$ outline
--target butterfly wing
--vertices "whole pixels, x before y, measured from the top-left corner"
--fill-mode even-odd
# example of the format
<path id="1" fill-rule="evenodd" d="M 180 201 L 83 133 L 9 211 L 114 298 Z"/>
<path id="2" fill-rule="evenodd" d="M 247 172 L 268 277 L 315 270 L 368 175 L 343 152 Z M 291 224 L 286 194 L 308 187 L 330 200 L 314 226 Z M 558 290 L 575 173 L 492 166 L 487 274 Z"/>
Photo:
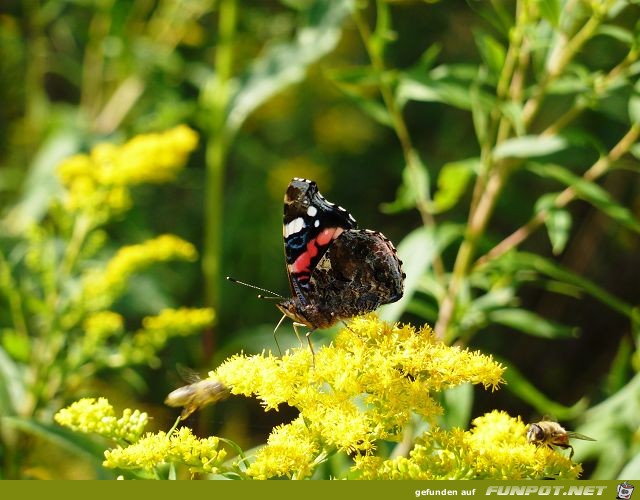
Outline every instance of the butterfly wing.
<path id="1" fill-rule="evenodd" d="M 356 221 L 345 209 L 326 200 L 319 192 L 315 182 L 307 179 L 294 178 L 290 183 L 285 194 L 284 201 L 283 234 L 285 255 L 288 275 L 292 294 L 298 297 L 303 306 L 309 304 L 306 296 L 310 290 L 310 280 L 312 272 L 323 257 L 331 244 L 345 231 L 357 227 Z"/>
<path id="2" fill-rule="evenodd" d="M 317 304 L 322 309 L 320 313 L 327 323 L 344 319 L 375 310 L 381 305 L 397 301 L 402 297 L 405 275 L 393 244 L 381 233 L 368 230 L 353 229 L 344 232 L 335 240 L 311 274 L 310 283 L 318 297 Z"/>

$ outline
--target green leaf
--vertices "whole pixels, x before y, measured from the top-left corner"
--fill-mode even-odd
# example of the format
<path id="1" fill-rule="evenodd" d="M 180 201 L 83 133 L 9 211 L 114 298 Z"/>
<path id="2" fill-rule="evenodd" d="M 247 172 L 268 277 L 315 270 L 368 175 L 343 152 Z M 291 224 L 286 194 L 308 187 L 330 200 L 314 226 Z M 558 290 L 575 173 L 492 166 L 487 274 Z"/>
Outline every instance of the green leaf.
<path id="1" fill-rule="evenodd" d="M 310 10 L 309 23 L 300 29 L 294 41 L 290 43 L 274 45 L 267 49 L 266 53 L 256 60 L 241 81 L 239 89 L 231 101 L 227 121 L 230 132 L 236 132 L 253 111 L 283 89 L 305 78 L 307 68 L 335 48 L 340 39 L 342 25 L 353 7 L 353 1 L 347 0 L 328 1 L 316 0 Z"/>
<path id="2" fill-rule="evenodd" d="M 632 318 L 634 310 L 632 306 L 614 296 L 591 281 L 577 274 L 554 262 L 539 255 L 531 253 L 530 252 L 512 252 L 502 257 L 497 265 L 507 265 L 511 272 L 517 271 L 522 272 L 528 270 L 532 270 L 551 278 L 574 286 L 627 317 Z"/>
<path id="3" fill-rule="evenodd" d="M 393 120 L 387 108 L 379 102 L 374 100 L 369 96 L 361 92 L 360 93 L 358 88 L 341 85 L 340 90 L 356 105 L 365 113 L 380 124 L 389 127 L 393 128 Z"/>
<path id="4" fill-rule="evenodd" d="M 627 381 L 627 375 L 631 367 L 631 362 L 634 350 L 631 340 L 627 337 L 623 337 L 620 341 L 616 354 L 609 367 L 604 388 L 604 393 L 612 394 L 621 389 Z"/>
<path id="5" fill-rule="evenodd" d="M 608 36 L 625 44 L 626 45 L 631 46 L 634 42 L 634 35 L 630 31 L 619 26 L 608 24 L 603 24 L 598 27 L 596 34 Z"/>
<path id="6" fill-rule="evenodd" d="M 500 104 L 500 109 L 501 113 L 508 119 L 515 131 L 518 136 L 524 136 L 526 128 L 523 119 L 523 106 L 516 102 L 512 101 L 508 101 Z"/>
<path id="7" fill-rule="evenodd" d="M 456 428 L 467 428 L 470 420 L 474 398 L 473 385 L 469 383 L 465 383 L 455 387 L 447 389 L 442 392 L 442 405 L 444 409 L 444 413 L 441 418 L 442 423 L 441 426 L 447 429 Z"/>
<path id="8" fill-rule="evenodd" d="M 29 434 L 45 439 L 51 443 L 99 464 L 103 462 L 105 446 L 83 434 L 69 430 L 53 423 L 50 424 L 37 421 L 31 418 L 6 416 L 0 418 L 0 422 L 4 425 L 17 429 Z"/>
<path id="9" fill-rule="evenodd" d="M 637 159 L 640 159 L 640 143 L 636 143 L 632 145 L 630 149 L 631 154 Z"/>
<path id="10" fill-rule="evenodd" d="M 517 308 L 510 309 L 499 309 L 489 313 L 489 320 L 517 330 L 533 336 L 552 339 L 559 338 L 568 338 L 575 337 L 577 332 L 576 328 L 570 327 L 548 320 L 533 312 Z"/>
<path id="11" fill-rule="evenodd" d="M 410 160 L 414 163 L 411 165 L 406 165 L 402 174 L 402 183 L 398 189 L 396 198 L 393 202 L 381 204 L 381 210 L 386 213 L 396 213 L 416 207 L 419 200 L 427 200 L 429 197 L 430 182 L 428 170 L 417 155 L 413 154 Z"/>
<path id="12" fill-rule="evenodd" d="M 25 376 L 24 378 L 20 365 L 9 356 L 4 349 L 0 347 L 0 415 L 14 415 L 18 413 L 18 409 L 26 397 L 26 389 L 24 385 Z"/>
<path id="13" fill-rule="evenodd" d="M 513 393 L 525 402 L 533 406 L 540 415 L 551 415 L 559 420 L 570 420 L 582 414 L 585 410 L 587 406 L 587 401 L 583 398 L 571 406 L 565 406 L 550 399 L 530 382 L 514 367 L 502 359 L 497 360 L 507 367 L 503 377 L 506 382 L 505 388 Z"/>
<path id="14" fill-rule="evenodd" d="M 506 54 L 506 48 L 492 36 L 489 34 L 481 30 L 474 31 L 474 38 L 482 59 L 488 69 L 490 74 L 497 80 L 501 73 L 505 62 Z"/>
<path id="15" fill-rule="evenodd" d="M 617 477 L 618 480 L 627 480 L 630 478 L 640 478 L 640 453 L 635 455 L 624 467 L 618 474 Z"/>
<path id="16" fill-rule="evenodd" d="M 640 233 L 640 221 L 636 219 L 631 211 L 618 203 L 610 196 L 608 192 L 595 183 L 587 180 L 574 174 L 567 169 L 561 166 L 553 164 L 536 164 L 538 163 L 527 166 L 531 171 L 542 177 L 549 178 L 559 181 L 568 186 L 572 187 L 580 198 L 592 204 L 604 213 L 625 227 L 635 232 Z"/>
<path id="17" fill-rule="evenodd" d="M 640 123 L 640 80 L 638 80 L 634 86 L 632 93 L 629 100 L 629 116 L 632 124 Z"/>
<path id="18" fill-rule="evenodd" d="M 545 221 L 548 235 L 551 242 L 554 255 L 559 255 L 565 248 L 569 237 L 572 224 L 572 219 L 571 215 L 567 210 L 558 208 L 554 206 L 554 202 L 557 197 L 557 193 L 548 193 L 541 197 L 537 202 L 535 208 L 535 212 L 548 211 L 548 215 Z"/>
<path id="19" fill-rule="evenodd" d="M 481 98 L 480 83 L 479 82 L 471 86 L 470 91 L 470 101 L 472 117 L 477 143 L 482 144 L 485 142 L 488 129 L 489 118 L 491 111 L 491 109 L 485 107 Z"/>
<path id="20" fill-rule="evenodd" d="M 501 159 L 510 157 L 515 158 L 528 158 L 544 156 L 563 150 L 568 146 L 568 142 L 562 136 L 550 136 L 530 135 L 509 139 L 499 144 L 494 150 L 494 159 Z"/>
<path id="21" fill-rule="evenodd" d="M 373 70 L 370 66 L 358 66 L 356 67 L 351 67 L 332 69 L 327 70 L 326 74 L 334 83 L 342 88 L 343 85 L 348 88 L 359 87 L 370 87 L 374 88 L 379 86 L 384 78 L 390 78 L 390 74 L 385 75 L 385 73 L 381 73 Z"/>
<path id="22" fill-rule="evenodd" d="M 477 67 L 462 65 L 453 65 L 449 66 L 443 65 L 435 68 L 428 73 L 416 70 L 405 73 L 399 75 L 398 84 L 396 91 L 396 100 L 401 108 L 408 101 L 433 102 L 440 102 L 469 111 L 472 105 L 469 89 L 474 83 L 478 72 Z M 492 106 L 495 100 L 491 95 L 479 89 L 474 97 L 483 107 L 488 108 Z"/>
<path id="23" fill-rule="evenodd" d="M 412 298 L 420 283 L 422 275 L 427 271 L 436 256 L 440 254 L 447 246 L 464 234 L 464 226 L 449 224 L 441 224 L 437 229 L 421 227 L 408 234 L 397 247 L 398 256 L 403 262 L 403 270 L 406 274 L 403 297 L 399 301 L 380 307 L 379 314 L 383 320 L 392 322 L 398 320 Z"/>
<path id="24" fill-rule="evenodd" d="M 479 169 L 480 163 L 479 158 L 471 158 L 445 164 L 441 169 L 437 180 L 438 189 L 434 195 L 432 206 L 434 213 L 441 213 L 455 206 L 465 191 L 469 181 L 474 173 Z"/>
<path id="25" fill-rule="evenodd" d="M 553 209 L 549 210 L 549 214 L 545 222 L 548 234 L 551 242 L 554 255 L 559 255 L 565 249 L 569 237 L 572 224 L 572 218 L 570 214 L 567 210 L 559 209 Z"/>
<path id="26" fill-rule="evenodd" d="M 29 337 L 25 335 L 23 335 L 12 329 L 5 329 L 0 333 L 0 337 L 2 341 L 2 346 L 8 355 L 15 360 L 22 362 L 28 362 L 30 351 L 31 353 L 30 345 L 31 345 Z"/>
<path id="27" fill-rule="evenodd" d="M 33 161 L 29 167 L 27 176 L 23 185 L 21 197 L 17 204 L 12 208 L 5 219 L 5 223 L 11 232 L 22 233 L 27 225 L 40 220 L 48 209 L 52 199 L 60 193 L 61 187 L 55 173 L 57 167 L 62 160 L 77 152 L 81 138 L 78 132 L 70 127 L 65 128 L 57 128 L 42 144 L 36 153 Z"/>
<path id="28" fill-rule="evenodd" d="M 562 6 L 562 2 L 559 0 L 539 0 L 537 3 L 542 18 L 546 20 L 555 28 L 559 27 L 559 22 Z"/>

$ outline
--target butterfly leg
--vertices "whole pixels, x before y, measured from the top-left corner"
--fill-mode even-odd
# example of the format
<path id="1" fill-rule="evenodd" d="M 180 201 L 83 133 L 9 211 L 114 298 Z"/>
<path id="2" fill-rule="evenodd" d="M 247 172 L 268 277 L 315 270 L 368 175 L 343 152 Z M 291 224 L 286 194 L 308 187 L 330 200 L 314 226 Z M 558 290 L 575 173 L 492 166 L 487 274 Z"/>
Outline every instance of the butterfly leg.
<path id="1" fill-rule="evenodd" d="M 305 334 L 310 350 L 312 354 L 312 360 L 314 367 L 315 365 L 315 353 L 310 339 L 310 335 L 317 329 L 314 328 Z M 300 341 L 301 343 L 301 347 L 303 344 L 301 338 L 298 331 L 298 327 L 306 327 L 307 325 L 298 322 L 294 322 L 293 324 L 296 335 Z"/>
<path id="2" fill-rule="evenodd" d="M 279 353 L 280 356 L 282 356 L 282 353 L 278 342 L 277 339 L 276 333 L 278 329 L 284 320 L 287 316 L 283 315 L 281 319 L 279 321 L 274 329 L 273 334 L 275 343 L 276 343 Z M 296 334 L 297 336 L 297 331 Z"/>
<path id="3" fill-rule="evenodd" d="M 355 333 L 355 331 L 349 327 L 349 325 L 345 322 L 347 321 L 342 320 L 341 321 L 345 327 L 346 328 L 353 333 Z"/>
<path id="4" fill-rule="evenodd" d="M 312 363 L 315 368 L 315 352 L 310 338 L 311 334 L 317 329 L 313 328 L 315 329 L 309 330 L 306 334 L 306 336 L 309 347 L 312 354 Z"/>

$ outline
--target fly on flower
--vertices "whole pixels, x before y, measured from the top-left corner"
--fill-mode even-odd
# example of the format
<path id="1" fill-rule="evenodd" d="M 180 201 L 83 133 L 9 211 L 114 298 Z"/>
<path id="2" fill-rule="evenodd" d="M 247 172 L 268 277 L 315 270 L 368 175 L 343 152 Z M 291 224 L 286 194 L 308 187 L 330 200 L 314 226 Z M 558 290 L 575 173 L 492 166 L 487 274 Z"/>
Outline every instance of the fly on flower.
<path id="1" fill-rule="evenodd" d="M 574 456 L 574 449 L 569 443 L 569 438 L 591 441 L 596 441 L 593 438 L 577 433 L 565 430 L 559 423 L 548 420 L 543 420 L 539 422 L 530 424 L 528 428 L 526 437 L 528 442 L 540 446 L 545 445 L 550 448 L 557 446 L 563 449 L 570 448 L 569 460 Z"/>
<path id="2" fill-rule="evenodd" d="M 303 326 L 309 328 L 306 339 L 313 354 L 313 349 L 309 337 L 316 329 L 324 329 L 346 319 L 376 310 L 379 306 L 399 300 L 402 296 L 405 275 L 393 244 L 381 233 L 366 229 L 360 231 L 353 216 L 343 208 L 327 200 L 321 195 L 315 181 L 295 177 L 288 186 L 284 199 L 283 233 L 286 264 L 291 294 L 291 298 L 286 299 L 278 294 L 270 298 L 283 299 L 276 305 L 283 315 L 274 330 L 274 334 L 286 316 L 292 319 L 295 332 L 300 340 L 297 327 Z M 263 291 L 267 290 L 248 285 Z"/>

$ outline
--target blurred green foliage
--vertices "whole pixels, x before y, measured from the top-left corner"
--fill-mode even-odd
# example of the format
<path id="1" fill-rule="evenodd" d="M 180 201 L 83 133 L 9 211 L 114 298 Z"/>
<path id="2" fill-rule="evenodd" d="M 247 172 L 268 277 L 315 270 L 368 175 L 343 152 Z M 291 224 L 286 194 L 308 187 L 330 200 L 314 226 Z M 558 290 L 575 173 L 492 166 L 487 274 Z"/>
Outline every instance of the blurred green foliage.
<path id="1" fill-rule="evenodd" d="M 25 337 L 38 337 L 45 350 L 66 342 L 66 331 L 48 327 L 59 320 L 54 309 L 34 311 L 30 293 L 38 270 L 21 267 L 23 246 L 38 228 L 45 233 L 40 250 L 55 275 L 56 259 L 73 239 L 53 223 L 51 210 L 65 194 L 54 173 L 62 160 L 106 140 L 118 144 L 139 133 L 163 131 L 183 122 L 200 131 L 200 146 L 174 184 L 132 187 L 132 207 L 103 226 L 105 248 L 113 251 L 169 232 L 194 243 L 202 257 L 202 272 L 194 265 L 167 271 L 162 265 L 127 283 L 125 297 L 113 305 L 129 328 L 164 305 L 215 308 L 217 324 L 200 338 L 183 339 L 159 356 L 160 364 L 108 373 L 94 371 L 78 387 L 56 379 L 60 401 L 108 391 L 111 399 L 143 401 L 164 430 L 172 416 L 160 406 L 167 392 L 181 383 L 174 375 L 176 362 L 210 369 L 231 353 L 272 349 L 276 311 L 244 289 L 223 283 L 225 273 L 280 291 L 287 289 L 280 229 L 283 191 L 292 176 L 313 177 L 328 198 L 348 208 L 362 226 L 381 230 L 396 243 L 407 274 L 405 298 L 381 311 L 384 319 L 431 323 L 441 339 L 491 352 L 508 365 L 506 390 L 487 397 L 461 387 L 441 400 L 447 411 L 441 425 L 467 427 L 472 416 L 497 407 L 530 421 L 549 414 L 598 441 L 576 445 L 576 456 L 590 478 L 638 477 L 640 424 L 638 283 L 640 279 L 638 181 L 640 118 L 640 6 L 628 0 L 534 0 L 475 2 L 285 0 L 281 2 L 190 0 L 125 1 L 29 0 L 0 6 L 0 276 L 4 282 L 0 299 L 0 373 L 5 382 L 0 398 L 0 477 L 91 477 L 105 472 L 65 453 L 63 461 L 42 452 L 48 440 L 94 457 L 94 444 L 52 429 L 51 414 L 60 407 L 58 399 L 42 400 L 43 413 L 26 412 L 19 421 L 6 402 L 34 395 L 6 394 L 26 375 L 18 368 L 33 361 L 16 334 L 15 310 L 26 316 Z M 285 411 L 275 417 L 234 399 L 200 415 L 198 431 L 232 438 L 246 449 L 263 442 L 274 424 L 294 418 Z M 72 282 L 57 281 L 53 292 L 66 291 Z M 317 332 L 315 342 L 329 341 L 332 332 Z M 296 336 L 285 333 L 279 338 L 294 345 Z M 107 255 L 87 263 L 106 266 Z M 51 383 L 42 379 L 31 381 L 33 388 Z"/>

